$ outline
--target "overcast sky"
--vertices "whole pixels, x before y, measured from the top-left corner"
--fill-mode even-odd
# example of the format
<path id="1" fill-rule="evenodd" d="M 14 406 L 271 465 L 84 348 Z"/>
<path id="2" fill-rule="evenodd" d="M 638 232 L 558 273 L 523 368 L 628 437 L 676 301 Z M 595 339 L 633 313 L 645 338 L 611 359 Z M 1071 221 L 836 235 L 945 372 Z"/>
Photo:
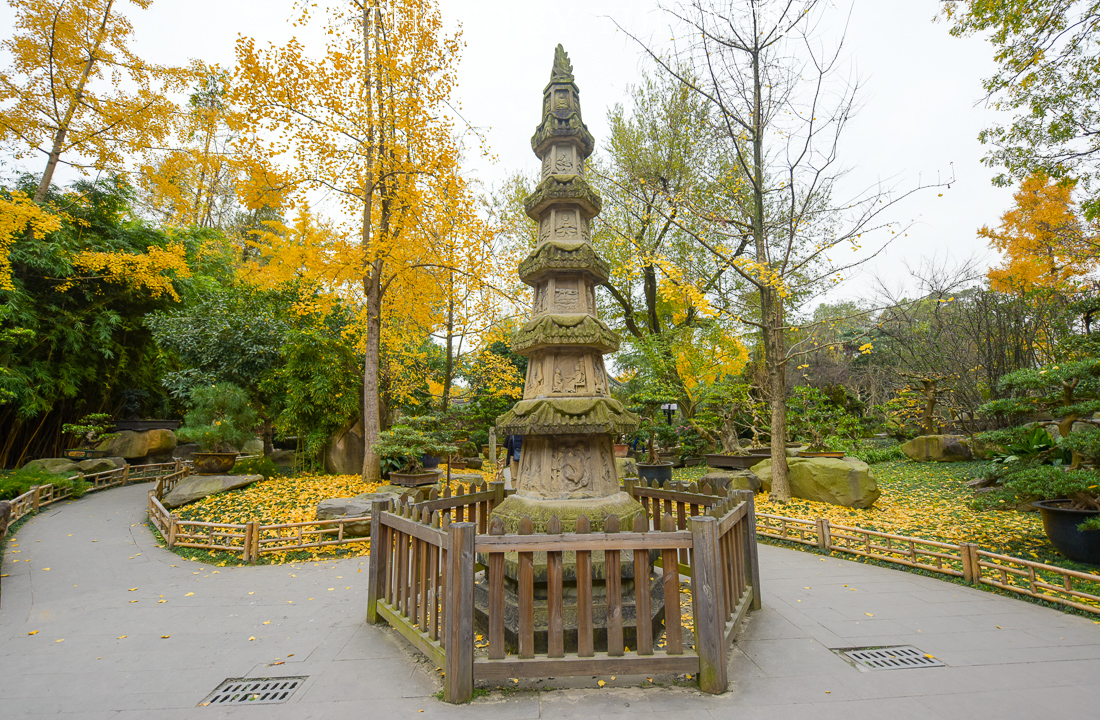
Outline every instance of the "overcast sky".
<path id="1" fill-rule="evenodd" d="M 863 187 L 881 180 L 904 186 L 954 173 L 955 183 L 939 198 L 936 191 L 919 194 L 897 210 L 893 219 L 915 223 L 907 238 L 891 247 L 840 292 L 848 296 L 865 295 L 875 273 L 896 281 L 905 275 L 904 266 L 932 256 L 960 261 L 975 254 L 987 262 L 995 260 L 975 231 L 984 224 L 994 224 L 1011 203 L 1011 190 L 990 187 L 992 171 L 979 163 L 985 151 L 975 137 L 997 114 L 976 104 L 982 97 L 980 80 L 992 73 L 991 49 L 982 39 L 952 39 L 945 24 L 932 22 L 941 3 L 936 0 L 839 0 L 831 5 L 822 33 L 835 41 L 852 11 L 845 41 L 850 62 L 865 85 L 861 111 L 849 128 L 843 147 L 843 165 L 853 168 L 848 182 Z M 445 21 L 452 30 L 461 23 L 466 46 L 459 68 L 461 113 L 468 122 L 484 129 L 497 161 L 472 156 L 471 173 L 490 186 L 516 168 L 533 169 L 537 163 L 528 142 L 539 117 L 542 88 L 548 79 L 555 45 L 563 42 L 571 57 L 584 104 L 585 120 L 599 144 L 607 137 L 606 108 L 624 99 L 625 90 L 648 65 L 636 44 L 617 29 L 611 18 L 657 45 L 669 39 L 669 20 L 652 0 L 440 0 Z M 288 25 L 293 0 L 156 0 L 149 11 L 134 13 L 135 51 L 155 62 L 181 64 L 194 57 L 231 68 L 237 35 L 251 36 L 262 42 L 282 43 L 299 30 Z M 307 47 L 321 49 L 321 35 L 306 36 Z M 10 28 L 10 10 L 5 6 L 0 13 L 1 26 Z"/>

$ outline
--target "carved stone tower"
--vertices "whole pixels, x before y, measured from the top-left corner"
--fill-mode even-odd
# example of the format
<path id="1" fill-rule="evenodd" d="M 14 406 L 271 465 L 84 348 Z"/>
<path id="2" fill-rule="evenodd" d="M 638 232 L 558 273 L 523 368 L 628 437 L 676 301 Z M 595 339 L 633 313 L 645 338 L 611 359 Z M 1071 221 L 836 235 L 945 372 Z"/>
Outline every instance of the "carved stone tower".
<path id="1" fill-rule="evenodd" d="M 550 83 L 544 89 L 543 118 L 531 140 L 532 149 L 542 162 L 542 181 L 525 203 L 526 213 L 538 223 L 538 245 L 518 267 L 520 278 L 535 289 L 531 318 L 513 340 L 513 350 L 529 358 L 523 399 L 497 420 L 498 433 L 524 436 L 516 492 L 495 509 L 492 515 L 503 519 L 506 530 L 513 533 L 523 516 L 530 516 L 538 533 L 552 516 L 559 517 L 564 531 L 573 531 L 577 516 L 585 514 L 597 530 L 609 515 L 617 515 L 624 530 L 642 510 L 639 503 L 620 490 L 612 444 L 614 436 L 635 431 L 639 420 L 611 396 L 602 355 L 619 349 L 618 336 L 598 317 L 594 289 L 608 279 L 608 265 L 590 246 L 590 221 L 600 212 L 601 199 L 584 179 L 584 163 L 594 150 L 594 140 L 581 118 L 579 94 L 565 50 L 557 45 Z"/>

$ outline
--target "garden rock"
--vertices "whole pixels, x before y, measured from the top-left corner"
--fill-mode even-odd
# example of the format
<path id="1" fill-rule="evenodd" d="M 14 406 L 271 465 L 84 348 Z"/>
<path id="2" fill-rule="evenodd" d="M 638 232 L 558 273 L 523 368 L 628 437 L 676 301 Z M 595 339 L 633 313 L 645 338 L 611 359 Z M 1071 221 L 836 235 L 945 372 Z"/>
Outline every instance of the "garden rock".
<path id="1" fill-rule="evenodd" d="M 636 462 L 633 458 L 625 457 L 617 457 L 615 458 L 618 476 L 620 479 L 628 477 L 637 477 L 637 471 Z"/>
<path id="2" fill-rule="evenodd" d="M 705 483 L 709 484 L 713 489 L 728 493 L 733 490 L 749 490 L 756 493 L 762 486 L 760 478 L 749 470 L 730 470 L 732 471 L 712 472 L 701 477 L 698 482 L 700 487 Z"/>
<path id="3" fill-rule="evenodd" d="M 199 445 L 196 443 L 186 443 L 177 445 L 173 450 L 172 457 L 184 460 L 189 460 L 193 459 L 193 454 L 200 451 Z"/>
<path id="4" fill-rule="evenodd" d="M 1047 425 L 1043 426 L 1045 430 L 1054 442 L 1057 442 L 1061 437 L 1061 433 L 1059 428 L 1057 424 L 1052 423 Z"/>
<path id="5" fill-rule="evenodd" d="M 165 508 L 171 509 L 223 492 L 244 487 L 263 479 L 263 475 L 194 475 L 183 478 L 161 501 Z"/>
<path id="6" fill-rule="evenodd" d="M 348 518 L 362 518 L 361 522 L 349 523 L 344 524 L 344 536 L 359 537 L 366 537 L 370 535 L 371 513 L 373 501 L 387 500 L 396 501 L 400 495 L 393 492 L 376 492 L 363 494 L 350 498 L 336 498 L 324 500 L 319 503 L 316 510 L 316 520 L 328 520 Z"/>
<path id="7" fill-rule="evenodd" d="M 480 484 L 484 479 L 481 473 L 477 473 L 456 471 L 452 471 L 450 477 L 452 481 L 457 481 L 466 484 L 470 484 L 475 483 Z M 440 481 L 446 483 L 446 472 L 444 471 L 440 476 Z"/>
<path id="8" fill-rule="evenodd" d="M 901 445 L 902 452 L 911 459 L 922 462 L 932 461 L 939 462 L 971 461 L 973 457 L 968 441 L 958 436 L 952 435 L 926 435 L 917 437 Z"/>
<path id="9" fill-rule="evenodd" d="M 1092 423 L 1086 422 L 1077 421 L 1071 424 L 1071 432 L 1075 433 L 1080 432 L 1087 431 L 1095 427 Z"/>
<path id="10" fill-rule="evenodd" d="M 6 534 L 9 523 L 12 510 L 12 505 L 10 501 L 6 500 L 0 500 L 0 538 L 3 538 Z"/>
<path id="11" fill-rule="evenodd" d="M 23 466 L 23 469 L 32 469 L 43 470 L 50 473 L 60 475 L 72 475 L 80 470 L 78 464 L 67 458 L 43 458 L 30 461 Z"/>
<path id="12" fill-rule="evenodd" d="M 106 451 L 109 456 L 120 456 L 128 460 L 132 460 L 171 455 L 177 444 L 176 436 L 170 429 L 154 429 L 140 432 L 124 430 L 120 432 L 118 436 L 102 443 L 96 449 Z"/>
<path id="13" fill-rule="evenodd" d="M 363 466 L 363 452 L 364 446 L 363 433 L 361 421 L 357 421 L 331 436 L 325 455 L 325 467 L 328 472 L 338 474 L 361 474 Z"/>
<path id="14" fill-rule="evenodd" d="M 790 489 L 793 497 L 849 507 L 869 508 L 881 495 L 876 481 L 867 464 L 855 458 L 793 458 L 788 460 Z M 750 469 L 760 480 L 765 491 L 771 491 L 771 459 L 756 464 Z"/>
<path id="15" fill-rule="evenodd" d="M 270 457 L 270 458 L 275 465 L 279 467 L 293 467 L 295 463 L 295 451 L 291 450 L 275 450 Z"/>
<path id="16" fill-rule="evenodd" d="M 111 471 L 127 465 L 125 459 L 121 457 L 108 458 L 96 458 L 84 460 L 77 463 L 80 471 L 87 475 Z"/>
<path id="17" fill-rule="evenodd" d="M 264 444 L 262 439 L 258 438 L 254 438 L 246 442 L 245 442 L 240 451 L 241 455 L 264 455 Z"/>

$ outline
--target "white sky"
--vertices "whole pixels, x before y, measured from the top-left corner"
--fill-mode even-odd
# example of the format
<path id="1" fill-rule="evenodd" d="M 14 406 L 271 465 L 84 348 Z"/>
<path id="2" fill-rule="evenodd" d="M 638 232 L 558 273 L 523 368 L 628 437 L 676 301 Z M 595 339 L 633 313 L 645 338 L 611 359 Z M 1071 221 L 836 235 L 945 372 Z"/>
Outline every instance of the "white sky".
<path id="1" fill-rule="evenodd" d="M 975 104 L 982 96 L 980 80 L 992 73 L 991 48 L 980 39 L 952 39 L 945 24 L 932 22 L 941 4 L 935 0 L 853 0 L 845 47 L 857 73 L 865 82 L 861 113 L 850 125 L 843 148 L 842 163 L 851 168 L 850 183 L 861 188 L 883 180 L 903 186 L 953 173 L 957 181 L 939 198 L 934 190 L 911 198 L 892 218 L 917 223 L 909 233 L 837 293 L 851 298 L 867 294 L 874 273 L 899 281 L 905 274 L 905 267 L 932 256 L 957 262 L 976 255 L 988 262 L 994 259 L 975 231 L 984 224 L 994 225 L 1012 202 L 1010 190 L 990 187 L 993 171 L 979 164 L 984 150 L 975 137 L 997 114 Z M 606 107 L 624 100 L 625 90 L 647 66 L 637 46 L 616 29 L 611 17 L 657 45 L 668 38 L 668 19 L 657 9 L 655 0 L 440 0 L 445 22 L 452 28 L 461 22 L 466 46 L 459 68 L 461 113 L 471 124 L 484 128 L 497 162 L 471 157 L 471 173 L 490 186 L 515 169 L 536 167 L 528 140 L 539 118 L 541 91 L 548 79 L 555 45 L 561 41 L 570 55 L 584 104 L 585 120 L 600 144 L 607 135 Z M 156 0 L 150 10 L 132 14 L 136 30 L 134 50 L 153 62 L 181 64 L 194 57 L 231 68 L 237 35 L 251 36 L 262 42 L 282 43 L 297 31 L 288 24 L 293 0 Z M 850 0 L 833 2 L 824 31 L 835 35 L 844 26 Z M 321 35 L 302 37 L 308 48 L 321 49 Z M 10 27 L 11 10 L 0 7 L 0 27 Z"/>

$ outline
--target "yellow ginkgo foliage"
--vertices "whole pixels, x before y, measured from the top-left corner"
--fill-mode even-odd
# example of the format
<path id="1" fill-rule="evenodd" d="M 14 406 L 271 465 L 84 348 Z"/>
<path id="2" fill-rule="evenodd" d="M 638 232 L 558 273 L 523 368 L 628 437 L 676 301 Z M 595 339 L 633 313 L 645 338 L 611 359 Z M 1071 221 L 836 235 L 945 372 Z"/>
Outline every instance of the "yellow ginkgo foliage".
<path id="1" fill-rule="evenodd" d="M 11 273 L 10 250 L 16 236 L 29 228 L 36 234 L 45 234 L 57 230 L 61 223 L 61 217 L 51 213 L 22 194 L 14 193 L 7 197 L 0 195 L 0 289 L 12 290 Z"/>
<path id="2" fill-rule="evenodd" d="M 10 65 L 0 73 L 0 103 L 4 108 L 0 140 L 14 149 L 16 159 L 45 158 L 45 168 L 34 197 L 36 203 L 44 201 L 58 163 L 63 162 L 79 169 L 116 170 L 123 166 L 126 153 L 144 150 L 163 141 L 176 108 L 165 93 L 180 88 L 187 78 L 187 71 L 146 63 L 127 47 L 133 31 L 121 0 L 8 0 L 14 12 L 14 33 L 0 45 L 10 58 Z M 131 0 L 128 4 L 147 10 L 153 0 Z"/>
<path id="3" fill-rule="evenodd" d="M 1073 183 L 1055 181 L 1042 173 L 1036 173 L 1025 180 L 1014 196 L 1015 206 L 1002 215 L 1000 226 L 994 229 L 983 227 L 977 234 L 989 240 L 992 247 L 1004 254 L 1001 264 L 988 272 L 994 289 L 1015 292 L 1043 288 L 1061 291 L 1073 291 L 1082 279 L 1100 270 L 1100 241 L 1097 228 L 1079 216 L 1072 196 Z"/>

